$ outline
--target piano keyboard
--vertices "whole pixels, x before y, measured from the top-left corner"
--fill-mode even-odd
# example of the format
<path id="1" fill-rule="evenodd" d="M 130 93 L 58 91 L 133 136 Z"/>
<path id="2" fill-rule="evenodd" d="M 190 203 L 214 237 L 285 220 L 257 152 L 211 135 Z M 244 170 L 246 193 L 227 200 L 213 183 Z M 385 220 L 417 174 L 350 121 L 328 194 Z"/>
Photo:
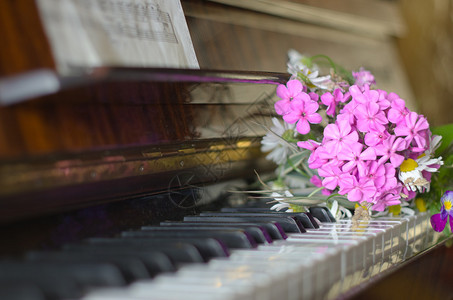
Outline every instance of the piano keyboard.
<path id="1" fill-rule="evenodd" d="M 258 210 L 234 211 L 228 209 L 214 213 L 203 213 L 197 216 L 186 216 L 184 222 L 164 222 L 159 226 L 145 226 L 141 230 L 124 232 L 120 238 L 94 238 L 65 246 L 60 251 L 34 252 L 28 253 L 25 262 L 0 262 L 0 299 L 81 299 L 85 300 L 130 299 L 266 299 L 330 299 L 338 297 L 378 274 L 397 265 L 433 244 L 435 237 L 426 213 L 400 218 L 381 218 L 362 223 L 354 229 L 350 220 L 333 221 L 327 210 L 316 208 L 311 211 L 316 219 L 309 213 L 276 213 Z M 27 297 L 15 298 L 11 295 L 23 295 Z"/>

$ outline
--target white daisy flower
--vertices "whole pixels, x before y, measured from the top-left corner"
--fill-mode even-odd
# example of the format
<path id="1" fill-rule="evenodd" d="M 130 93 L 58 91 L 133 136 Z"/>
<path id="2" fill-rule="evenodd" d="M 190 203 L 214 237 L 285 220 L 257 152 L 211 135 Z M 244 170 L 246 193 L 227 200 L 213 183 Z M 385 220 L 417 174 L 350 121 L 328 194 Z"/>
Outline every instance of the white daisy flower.
<path id="1" fill-rule="evenodd" d="M 333 215 L 336 220 L 338 220 L 352 217 L 352 213 L 349 210 L 342 206 L 338 204 L 338 201 L 334 200 L 330 209 L 331 214 Z"/>
<path id="2" fill-rule="evenodd" d="M 288 53 L 289 60 L 287 64 L 287 71 L 291 74 L 293 78 L 297 78 L 300 74 L 305 78 L 305 82 L 310 90 L 318 89 L 333 90 L 334 84 L 331 79 L 330 75 L 318 77 L 319 75 L 319 68 L 314 64 L 309 66 L 303 61 L 307 58 L 295 50 L 291 49 Z"/>
<path id="3" fill-rule="evenodd" d="M 293 197 L 293 195 L 287 190 L 285 190 L 283 195 L 274 191 L 271 195 L 271 197 L 275 198 L 273 199 L 279 202 L 273 206 L 269 209 L 279 211 L 283 209 L 287 208 L 286 212 L 293 212 L 293 210 L 288 203 L 282 202 L 280 202 L 284 200 L 288 197 Z"/>
<path id="4" fill-rule="evenodd" d="M 423 192 L 423 190 L 429 191 L 430 187 L 430 182 L 423 177 L 422 171 L 435 172 L 439 169 L 433 166 L 436 165 L 443 165 L 442 157 L 436 158 L 431 158 L 427 155 L 422 154 L 416 160 L 410 159 L 405 159 L 399 168 L 399 173 L 398 177 L 408 190 Z"/>
<path id="5" fill-rule="evenodd" d="M 433 135 L 430 142 L 429 147 L 425 152 L 426 155 L 430 157 L 432 157 L 441 144 L 442 136 L 434 135 Z"/>
<path id="6" fill-rule="evenodd" d="M 269 160 L 273 161 L 279 165 L 285 162 L 290 154 L 292 154 L 291 143 L 286 141 L 282 138 L 285 133 L 288 133 L 294 136 L 298 133 L 294 129 L 296 124 L 289 124 L 284 121 L 283 126 L 277 118 L 271 118 L 274 125 L 270 130 L 263 138 L 261 142 L 262 146 L 260 151 L 267 152 L 272 151 L 265 157 Z"/>

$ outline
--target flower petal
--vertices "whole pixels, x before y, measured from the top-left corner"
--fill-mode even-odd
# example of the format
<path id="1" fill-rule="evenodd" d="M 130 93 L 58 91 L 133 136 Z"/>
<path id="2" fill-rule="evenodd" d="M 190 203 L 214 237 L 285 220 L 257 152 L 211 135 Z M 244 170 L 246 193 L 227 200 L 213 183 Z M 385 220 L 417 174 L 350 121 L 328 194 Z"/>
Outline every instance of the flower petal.
<path id="1" fill-rule="evenodd" d="M 442 232 L 446 226 L 447 218 L 443 219 L 442 219 L 440 214 L 435 214 L 431 216 L 430 221 L 433 228 L 436 232 Z M 451 227 L 451 224 L 450 225 Z"/>
<path id="2" fill-rule="evenodd" d="M 307 120 L 305 119 L 300 119 L 296 126 L 297 131 L 302 134 L 307 134 L 310 130 L 310 126 Z"/>

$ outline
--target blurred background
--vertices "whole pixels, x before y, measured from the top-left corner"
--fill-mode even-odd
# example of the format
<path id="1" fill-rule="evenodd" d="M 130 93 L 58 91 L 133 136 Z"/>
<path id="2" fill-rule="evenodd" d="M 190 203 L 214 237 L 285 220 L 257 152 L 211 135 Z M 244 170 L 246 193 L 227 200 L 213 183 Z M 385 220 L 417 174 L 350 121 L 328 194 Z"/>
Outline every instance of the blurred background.
<path id="1" fill-rule="evenodd" d="M 182 2 L 198 59 L 202 68 L 239 69 L 286 72 L 286 51 L 291 48 L 308 55 L 324 54 L 351 69 L 356 69 L 362 66 L 372 71 L 376 77 L 378 87 L 400 95 L 411 109 L 416 109 L 427 117 L 431 125 L 438 125 L 453 122 L 453 74 L 453 1 L 449 0 L 393 0 L 322 0 L 251 0 L 247 1 L 233 0 L 193 1 L 183 0 Z"/>

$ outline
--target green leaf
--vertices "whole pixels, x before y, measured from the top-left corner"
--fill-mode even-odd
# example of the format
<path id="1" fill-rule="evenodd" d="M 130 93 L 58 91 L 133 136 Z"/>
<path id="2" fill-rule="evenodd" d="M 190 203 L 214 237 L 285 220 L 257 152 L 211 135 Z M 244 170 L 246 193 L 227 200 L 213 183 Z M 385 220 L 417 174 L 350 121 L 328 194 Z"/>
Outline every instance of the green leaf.
<path id="1" fill-rule="evenodd" d="M 441 145 L 437 150 L 436 152 L 436 156 L 437 156 L 441 153 L 448 148 L 448 147 L 453 141 L 453 124 L 446 124 L 448 125 L 439 126 L 431 128 L 431 130 L 434 135 L 438 135 L 442 136 L 442 140 Z"/>
<path id="2" fill-rule="evenodd" d="M 290 155 L 284 166 L 284 169 L 283 174 L 287 174 L 299 167 L 300 164 L 304 162 L 303 161 L 307 159 L 309 155 L 309 152 L 307 151 L 303 151 L 292 154 L 291 157 Z"/>

